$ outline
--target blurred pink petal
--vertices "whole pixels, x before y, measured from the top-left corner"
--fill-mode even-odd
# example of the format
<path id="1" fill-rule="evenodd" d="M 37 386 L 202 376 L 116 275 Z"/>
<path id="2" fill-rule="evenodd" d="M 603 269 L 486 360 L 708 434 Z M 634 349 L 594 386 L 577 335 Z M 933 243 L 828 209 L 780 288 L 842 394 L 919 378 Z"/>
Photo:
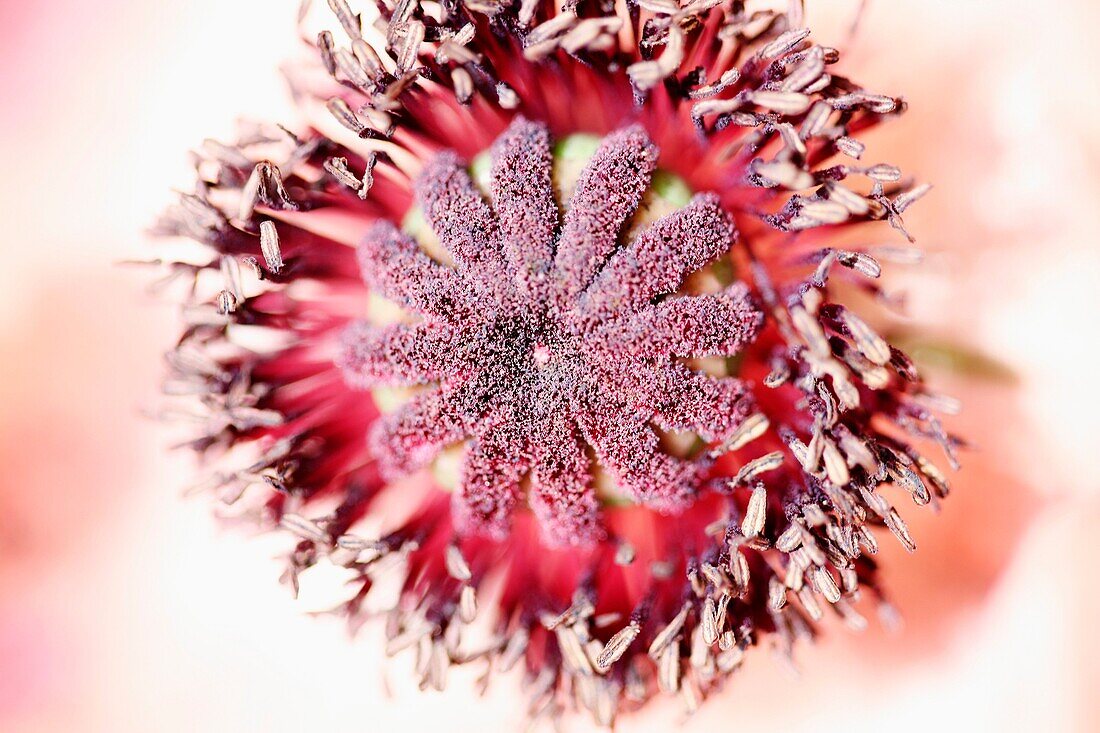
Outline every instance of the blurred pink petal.
<path id="1" fill-rule="evenodd" d="M 342 624 L 302 615 L 332 599 L 339 577 L 303 578 L 305 600 L 295 604 L 275 582 L 280 543 L 215 530 L 203 506 L 178 497 L 191 465 L 180 456 L 152 465 L 171 436 L 137 414 L 155 395 L 159 370 L 155 361 L 174 315 L 133 293 L 140 276 L 109 263 L 145 253 L 140 231 L 188 171 L 181 151 L 214 130 L 227 132 L 237 111 L 278 118 L 288 110 L 272 69 L 292 43 L 293 2 L 262 8 L 205 1 L 171 6 L 115 0 L 97 5 L 5 3 L 0 9 L 0 89 L 10 104 L 0 121 L 10 167 L 0 183 L 5 281 L 0 300 L 0 567 L 0 729 L 15 731 L 218 731 L 510 729 L 521 716 L 512 688 L 503 680 L 490 690 L 488 705 L 469 706 L 471 680 L 455 680 L 446 694 L 431 697 L 402 686 L 405 670 L 395 670 L 393 695 L 384 695 L 379 656 L 368 643 L 348 643 Z M 832 628 L 825 644 L 799 651 L 800 678 L 763 659 L 690 720 L 685 731 L 740 726 L 819 731 L 821 710 L 843 703 L 858 711 L 849 730 L 1006 729 L 1097 730 L 1099 595 L 1093 583 L 1098 486 L 1091 444 L 1100 433 L 1089 365 L 1096 363 L 1095 296 L 1098 261 L 1092 212 L 1100 196 L 1098 104 L 1089 70 L 1096 67 L 1096 5 L 936 2 L 871 2 L 847 65 L 873 70 L 866 82 L 907 93 L 912 110 L 899 124 L 875 134 L 886 158 L 938 185 L 907 221 L 923 243 L 944 253 L 909 279 L 914 323 L 948 342 L 970 337 L 1019 376 L 1016 386 L 954 378 L 946 390 L 962 398 L 965 410 L 950 426 L 975 440 L 941 517 L 912 522 L 919 550 L 906 558 L 891 558 L 893 597 L 906 616 L 900 635 L 869 629 L 861 640 Z M 623 724 L 621 730 L 663 729 L 680 719 L 680 709 L 668 706 Z"/>

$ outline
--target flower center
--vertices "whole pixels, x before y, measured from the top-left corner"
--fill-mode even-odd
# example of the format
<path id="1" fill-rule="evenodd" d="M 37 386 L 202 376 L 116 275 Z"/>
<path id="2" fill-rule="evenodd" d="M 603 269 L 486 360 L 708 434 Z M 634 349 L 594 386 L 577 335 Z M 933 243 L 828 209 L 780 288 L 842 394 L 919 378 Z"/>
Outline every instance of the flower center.
<path id="1" fill-rule="evenodd" d="M 552 149 L 552 182 L 555 200 L 559 208 L 567 209 L 582 173 L 599 148 L 601 137 L 590 133 L 574 133 L 554 142 Z M 636 211 L 625 227 L 622 239 L 626 240 L 656 220 L 687 205 L 693 193 L 684 179 L 666 170 L 656 169 Z M 429 224 L 420 205 L 413 205 L 403 219 L 402 227 L 430 257 L 448 266 L 455 263 Z M 717 292 L 734 281 L 733 270 L 725 259 L 689 276 L 683 290 L 699 293 Z M 433 478 L 446 491 L 456 491 L 461 480 L 461 456 L 464 446 L 456 446 L 445 450 L 433 465 Z M 613 477 L 598 467 L 594 473 L 594 484 L 603 506 L 627 506 L 633 504 Z M 468 168 L 471 179 L 483 196 L 491 195 L 492 149 L 486 149 L 474 156 Z M 700 447 L 700 437 L 689 431 L 676 432 L 660 431 L 664 450 L 686 457 Z M 553 365 L 562 361 L 562 355 L 555 359 L 555 350 L 545 337 L 537 335 L 529 353 L 530 359 L 541 372 L 548 372 Z M 415 392 L 403 388 L 377 387 L 371 391 L 376 401 L 387 412 L 406 403 Z M 717 377 L 736 375 L 736 358 L 691 359 L 693 366 Z M 393 318 L 394 306 L 373 297 L 372 312 L 387 318 Z M 547 373 L 542 383 L 545 388 L 554 375 Z M 514 338 L 497 335 L 509 342 Z"/>
<path id="2" fill-rule="evenodd" d="M 541 343 L 537 343 L 532 350 L 532 358 L 537 365 L 542 366 L 546 365 L 551 360 L 552 353 L 550 349 L 547 345 Z"/>
<path id="3" fill-rule="evenodd" d="M 744 384 L 730 377 L 729 361 L 760 328 L 761 315 L 726 263 L 737 232 L 714 194 L 693 195 L 682 180 L 655 169 L 659 152 L 638 125 L 599 139 L 589 135 L 570 136 L 551 148 L 545 127 L 520 118 L 468 167 L 453 152 L 442 153 L 426 165 L 415 183 L 416 204 L 403 220 L 404 233 L 381 221 L 365 236 L 359 255 L 367 284 L 384 275 L 403 306 L 383 308 L 386 327 L 357 326 L 346 340 L 342 366 L 352 382 L 376 390 L 376 404 L 391 411 L 372 427 L 371 443 L 383 472 L 405 473 L 432 464 L 437 482 L 453 491 L 454 522 L 460 531 L 504 538 L 520 499 L 526 498 L 550 544 L 588 544 L 602 535 L 600 508 L 627 502 L 644 504 L 663 512 L 685 509 L 703 488 L 710 460 L 697 449 L 730 436 L 751 409 Z M 389 384 L 415 384 L 397 399 L 388 399 Z"/>

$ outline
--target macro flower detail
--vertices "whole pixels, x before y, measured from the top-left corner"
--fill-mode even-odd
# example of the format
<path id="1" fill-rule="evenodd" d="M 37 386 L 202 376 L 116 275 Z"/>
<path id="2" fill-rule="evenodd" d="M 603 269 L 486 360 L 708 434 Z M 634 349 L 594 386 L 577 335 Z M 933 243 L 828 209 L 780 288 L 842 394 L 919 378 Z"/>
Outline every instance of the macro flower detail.
<path id="1" fill-rule="evenodd" d="M 354 627 L 383 614 L 387 654 L 413 649 L 420 686 L 442 689 L 452 666 L 476 665 L 489 676 L 519 669 L 535 718 L 581 708 L 605 725 L 658 695 L 675 696 L 692 712 L 762 643 L 788 654 L 829 615 L 858 630 L 872 613 L 892 617 L 885 575 L 873 557 L 885 536 L 914 551 L 902 504 L 937 505 L 950 491 L 936 451 L 955 469 L 961 441 L 940 418 L 958 405 L 928 386 L 914 363 L 889 338 L 896 299 L 882 270 L 921 261 L 902 216 L 929 189 L 871 154 L 861 135 L 905 111 L 902 99 L 866 89 L 838 72 L 839 51 L 813 42 L 798 1 L 782 12 L 750 2 L 498 3 L 381 3 L 367 20 L 339 0 L 317 33 L 308 6 L 301 22 L 313 59 L 285 67 L 300 118 L 287 125 L 247 124 L 232 144 L 207 140 L 195 154 L 197 184 L 157 224 L 166 242 L 164 287 L 182 298 L 180 336 L 167 355 L 167 416 L 196 427 L 188 444 L 212 466 L 197 488 L 215 494 L 225 514 L 288 533 L 286 580 L 293 588 L 319 564 L 340 568 L 348 590 L 337 610 Z"/>
<path id="2" fill-rule="evenodd" d="M 638 209 L 656 163 L 656 150 L 639 127 L 607 136 L 580 175 L 560 227 L 552 183 L 549 136 L 545 126 L 517 118 L 493 146 L 491 209 L 453 153 L 443 153 L 427 165 L 416 183 L 417 198 L 444 248 L 456 262 L 453 270 L 432 260 L 413 239 L 385 221 L 373 225 L 358 250 L 366 285 L 423 314 L 423 321 L 379 327 L 360 321 L 346 331 L 341 365 L 352 385 L 440 383 L 373 425 L 370 442 L 382 465 L 392 472 L 420 467 L 456 438 L 472 437 L 453 505 L 457 526 L 503 540 L 520 491 L 521 472 L 530 471 L 529 501 L 548 541 L 555 545 L 585 545 L 601 537 L 587 443 L 630 499 L 668 512 L 681 508 L 695 496 L 708 468 L 705 460 L 686 461 L 664 452 L 649 422 L 654 418 L 665 428 L 692 431 L 713 442 L 728 438 L 749 412 L 746 389 L 739 379 L 714 377 L 686 367 L 674 357 L 732 356 L 757 332 L 763 319 L 742 283 L 715 293 L 653 301 L 678 289 L 684 277 L 729 251 L 736 233 L 714 195 L 701 195 L 642 230 L 630 245 L 617 250 L 620 230 Z"/>

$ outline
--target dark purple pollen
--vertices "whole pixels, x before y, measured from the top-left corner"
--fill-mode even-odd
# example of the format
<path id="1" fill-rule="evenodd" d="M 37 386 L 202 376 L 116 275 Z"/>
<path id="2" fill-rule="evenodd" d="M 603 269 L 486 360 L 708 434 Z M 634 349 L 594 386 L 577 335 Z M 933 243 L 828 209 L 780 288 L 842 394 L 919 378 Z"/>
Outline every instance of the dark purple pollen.
<path id="1" fill-rule="evenodd" d="M 569 299 L 583 292 L 609 256 L 617 247 L 622 226 L 638 208 L 657 163 L 658 151 L 640 127 L 633 126 L 606 136 L 586 168 L 581 172 L 558 240 L 555 259 L 559 292 Z"/>
<path id="2" fill-rule="evenodd" d="M 638 208 L 659 154 L 640 127 L 631 127 L 608 136 L 581 175 L 564 217 L 554 199 L 549 136 L 544 126 L 519 118 L 492 146 L 491 205 L 484 200 L 455 154 L 443 153 L 428 164 L 416 182 L 416 196 L 427 220 L 456 264 L 453 269 L 433 261 L 414 241 L 387 223 L 376 224 L 366 235 L 359 252 L 365 283 L 419 316 L 417 323 L 380 326 L 360 321 L 346 330 L 340 364 L 352 386 L 429 385 L 373 426 L 370 441 L 384 471 L 396 475 L 426 466 L 447 446 L 468 439 L 459 487 L 452 500 L 458 529 L 503 538 L 524 491 L 550 545 L 586 545 L 602 537 L 590 452 L 629 498 L 666 512 L 682 508 L 696 496 L 708 468 L 707 460 L 676 457 L 664 450 L 659 430 L 695 432 L 708 442 L 721 440 L 735 431 L 751 408 L 748 391 L 740 380 L 710 375 L 686 366 L 679 358 L 734 355 L 756 334 L 764 320 L 742 284 L 708 295 L 675 295 L 685 276 L 730 250 L 737 233 L 714 195 L 697 195 L 687 206 L 649 225 L 627 245 L 620 242 L 624 226 Z"/>
<path id="3" fill-rule="evenodd" d="M 518 290 L 536 302 L 544 302 L 553 263 L 555 241 L 559 216 L 553 193 L 552 164 L 548 133 L 546 127 L 520 118 L 493 145 L 492 192 L 494 207 L 498 217 L 505 258 L 514 271 Z"/>
<path id="4" fill-rule="evenodd" d="M 430 317 L 446 320 L 453 320 L 473 306 L 473 299 L 468 286 L 463 283 L 457 272 L 432 260 L 411 237 L 400 231 L 389 221 L 379 221 L 373 225 L 364 238 L 358 250 L 359 265 L 365 284 L 397 304 Z"/>
<path id="5" fill-rule="evenodd" d="M 495 215 L 467 174 L 465 165 L 454 152 L 447 151 L 438 155 L 427 164 L 416 182 L 416 196 L 423 209 L 424 214 L 441 243 L 452 256 L 459 272 L 467 275 L 466 282 L 476 290 L 497 291 L 502 283 L 497 279 L 503 263 L 498 223 Z"/>

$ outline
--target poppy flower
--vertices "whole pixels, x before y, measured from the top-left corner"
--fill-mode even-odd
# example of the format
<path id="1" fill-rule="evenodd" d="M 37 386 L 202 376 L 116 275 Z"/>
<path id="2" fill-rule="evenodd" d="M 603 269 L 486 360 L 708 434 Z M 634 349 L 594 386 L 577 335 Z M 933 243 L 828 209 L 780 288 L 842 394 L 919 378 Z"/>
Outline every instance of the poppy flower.
<path id="1" fill-rule="evenodd" d="M 781 13 L 734 0 L 547 3 L 383 3 L 369 26 L 341 0 L 329 0 L 342 31 L 311 38 L 316 59 L 286 69 L 303 121 L 296 129 L 258 124 L 231 144 L 206 141 L 196 157 L 197 187 L 163 215 L 158 231 L 198 241 L 204 254 L 169 263 L 169 278 L 189 281 L 179 342 L 168 354 L 167 392 L 184 405 L 174 412 L 200 426 L 189 445 L 216 464 L 202 486 L 261 522 L 296 535 L 286 580 L 323 560 L 347 568 L 354 593 L 340 610 L 356 625 L 380 610 L 386 617 L 387 651 L 414 648 L 422 686 L 442 688 L 451 665 L 475 664 L 489 674 L 522 665 L 534 716 L 580 706 L 605 725 L 658 694 L 680 695 L 689 711 L 722 685 L 752 647 L 767 641 L 786 651 L 828 613 L 859 629 L 868 613 L 892 613 L 874 556 L 884 536 L 916 549 L 899 506 L 936 504 L 949 487 L 928 449 L 939 449 L 954 468 L 959 444 L 936 415 L 956 405 L 927 387 L 911 360 L 870 325 L 890 296 L 877 284 L 884 263 L 920 261 L 901 216 L 928 189 L 868 153 L 859 135 L 905 110 L 902 99 L 866 89 L 837 72 L 839 53 L 814 43 L 797 2 Z"/>

